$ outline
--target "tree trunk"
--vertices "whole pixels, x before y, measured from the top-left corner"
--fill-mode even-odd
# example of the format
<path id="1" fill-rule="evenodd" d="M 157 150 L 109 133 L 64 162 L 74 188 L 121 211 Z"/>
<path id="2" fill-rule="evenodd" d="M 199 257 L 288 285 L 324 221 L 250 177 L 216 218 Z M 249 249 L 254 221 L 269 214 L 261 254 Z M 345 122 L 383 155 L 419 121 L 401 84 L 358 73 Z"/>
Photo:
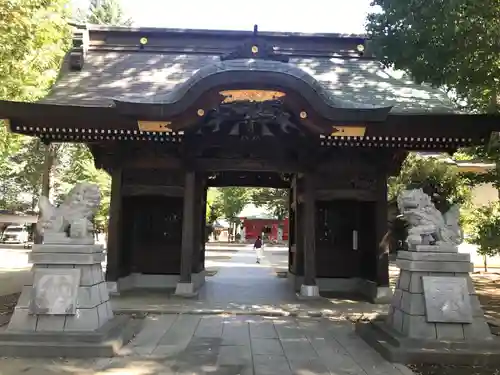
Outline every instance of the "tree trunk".
<path id="1" fill-rule="evenodd" d="M 487 272 L 488 272 L 487 259 L 487 255 L 484 255 L 483 257 L 484 271 Z"/>
<path id="2" fill-rule="evenodd" d="M 54 144 L 50 144 L 46 146 L 44 157 L 44 161 L 42 174 L 41 189 L 41 195 L 50 198 L 50 184 L 51 178 L 50 180 L 52 168 L 55 160 L 56 152 L 56 148 Z M 42 243 L 42 237 L 37 230 L 34 234 L 34 243 L 38 244 Z"/>

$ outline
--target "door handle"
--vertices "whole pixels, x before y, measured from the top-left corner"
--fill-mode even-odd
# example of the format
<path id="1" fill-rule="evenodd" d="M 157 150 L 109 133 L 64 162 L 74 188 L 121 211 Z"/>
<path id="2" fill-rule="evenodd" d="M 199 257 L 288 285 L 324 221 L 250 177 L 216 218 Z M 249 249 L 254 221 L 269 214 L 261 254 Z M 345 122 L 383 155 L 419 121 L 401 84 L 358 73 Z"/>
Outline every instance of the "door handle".
<path id="1" fill-rule="evenodd" d="M 358 249 L 358 232 L 357 230 L 353 230 L 352 233 L 352 246 L 353 250 L 357 251 Z"/>

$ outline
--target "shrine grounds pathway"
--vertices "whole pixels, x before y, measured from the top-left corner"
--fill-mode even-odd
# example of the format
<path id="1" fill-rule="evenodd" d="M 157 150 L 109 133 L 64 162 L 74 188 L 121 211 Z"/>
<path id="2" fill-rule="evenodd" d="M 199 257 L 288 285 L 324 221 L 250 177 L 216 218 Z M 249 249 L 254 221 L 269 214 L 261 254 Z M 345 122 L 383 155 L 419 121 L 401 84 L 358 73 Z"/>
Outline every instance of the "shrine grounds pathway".
<path id="1" fill-rule="evenodd" d="M 164 314 L 146 316 L 141 332 L 121 351 L 118 357 L 86 360 L 40 359 L 0 359 L 0 374 L 5 375 L 43 375 L 62 374 L 85 375 L 165 375 L 169 374 L 196 375 L 200 374 L 229 375 L 412 375 L 407 367 L 385 361 L 353 332 L 353 324 L 347 321 L 313 318 L 242 316 Z"/>
<path id="2" fill-rule="evenodd" d="M 0 375 L 24 374 L 33 375 L 73 374 L 78 375 L 164 375 L 168 374 L 191 375 L 206 374 L 223 375 L 412 375 L 407 367 L 387 362 L 354 333 L 354 325 L 349 319 L 364 312 L 373 312 L 376 305 L 366 305 L 353 301 L 337 301 L 337 305 L 326 299 L 317 306 L 299 302 L 284 278 L 277 277 L 276 271 L 286 270 L 287 249 L 268 248 L 263 264 L 255 264 L 255 254 L 250 246 L 244 246 L 226 252 L 222 251 L 207 261 L 208 268 L 218 269 L 217 275 L 207 278 L 207 283 L 196 299 L 180 299 L 164 293 L 134 293 L 113 299 L 114 310 L 124 313 L 142 312 L 136 319 L 143 319 L 142 329 L 134 339 L 124 347 L 116 357 L 81 360 L 71 359 L 22 359 L 0 358 Z M 331 314 L 314 314 L 321 310 Z"/>
<path id="3" fill-rule="evenodd" d="M 288 268 L 288 249 L 284 247 L 267 247 L 264 252 L 265 256 L 260 265 L 256 263 L 256 256 L 251 245 L 230 246 L 219 246 L 216 251 L 211 249 L 207 252 L 206 267 L 208 271 L 217 270 L 215 275 L 206 278 L 206 283 L 196 298 L 185 299 L 174 296 L 172 292 L 146 291 L 124 293 L 112 299 L 114 310 L 121 313 L 170 313 L 211 314 L 224 313 L 246 315 L 287 316 L 309 316 L 314 317 L 327 316 L 347 318 L 351 320 L 370 319 L 381 313 L 386 313 L 387 305 L 376 305 L 366 302 L 347 299 L 326 299 L 305 301 L 297 299 L 288 279 L 278 277 L 278 272 L 286 272 Z"/>

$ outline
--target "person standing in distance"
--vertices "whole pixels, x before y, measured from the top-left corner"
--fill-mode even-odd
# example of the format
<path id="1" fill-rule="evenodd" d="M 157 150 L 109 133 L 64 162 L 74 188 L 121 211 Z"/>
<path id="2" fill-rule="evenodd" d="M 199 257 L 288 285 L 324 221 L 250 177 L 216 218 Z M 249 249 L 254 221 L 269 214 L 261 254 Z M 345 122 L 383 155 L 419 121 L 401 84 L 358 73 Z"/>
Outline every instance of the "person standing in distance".
<path id="1" fill-rule="evenodd" d="M 255 242 L 253 247 L 256 252 L 256 254 L 257 258 L 256 263 L 260 264 L 260 261 L 262 257 L 262 248 L 263 244 L 262 241 L 261 236 L 258 236 Z"/>

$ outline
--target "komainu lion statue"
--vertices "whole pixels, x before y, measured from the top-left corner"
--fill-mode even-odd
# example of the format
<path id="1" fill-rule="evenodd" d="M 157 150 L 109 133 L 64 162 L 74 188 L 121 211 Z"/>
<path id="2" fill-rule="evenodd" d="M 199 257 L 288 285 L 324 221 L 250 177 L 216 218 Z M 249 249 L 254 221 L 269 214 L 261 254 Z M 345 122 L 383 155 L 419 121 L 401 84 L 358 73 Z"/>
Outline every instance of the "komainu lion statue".
<path id="1" fill-rule="evenodd" d="M 37 225 L 37 229 L 44 238 L 44 243 L 70 243 L 74 242 L 84 244 L 93 243 L 93 226 L 90 221 L 97 210 L 99 206 L 101 197 L 98 186 L 94 184 L 83 182 L 75 185 L 68 194 L 63 202 L 57 207 L 51 204 L 47 197 L 41 196 L 39 201 L 40 215 Z"/>
<path id="2" fill-rule="evenodd" d="M 463 233 L 459 224 L 459 205 L 453 205 L 444 215 L 437 209 L 429 196 L 421 189 L 415 189 L 411 190 L 403 190 L 397 199 L 398 208 L 403 217 L 409 223 L 408 235 L 406 240 L 410 249 L 414 249 L 418 245 L 444 245 L 448 247 L 457 247 L 463 240 Z"/>

